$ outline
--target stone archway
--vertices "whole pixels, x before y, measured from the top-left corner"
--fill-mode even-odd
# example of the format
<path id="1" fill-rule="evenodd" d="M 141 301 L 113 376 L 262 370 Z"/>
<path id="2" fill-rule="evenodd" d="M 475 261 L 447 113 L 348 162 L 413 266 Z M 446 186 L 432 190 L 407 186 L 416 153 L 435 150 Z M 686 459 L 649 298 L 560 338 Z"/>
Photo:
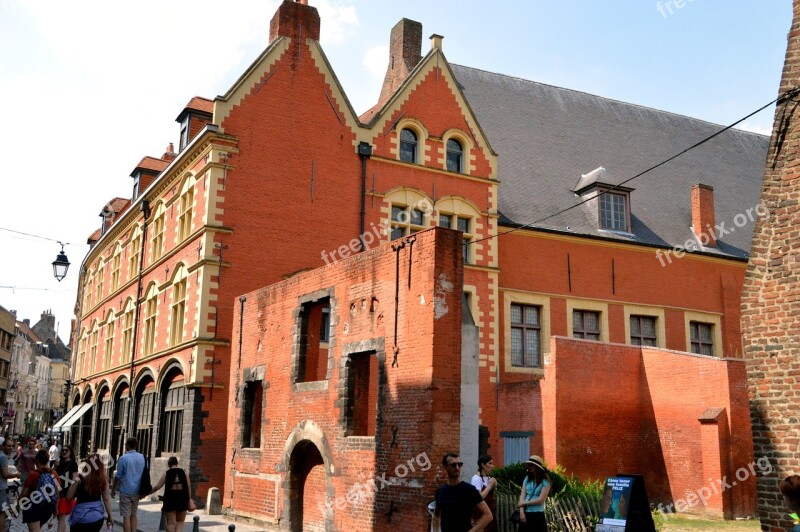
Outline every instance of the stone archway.
<path id="1" fill-rule="evenodd" d="M 290 528 L 291 532 L 326 531 L 326 479 L 324 459 L 316 445 L 308 440 L 302 440 L 295 445 L 289 458 L 289 512 Z"/>
<path id="2" fill-rule="evenodd" d="M 282 529 L 300 532 L 309 530 L 316 531 L 333 531 L 334 527 L 332 506 L 334 494 L 332 481 L 335 471 L 332 448 L 322 429 L 311 420 L 303 420 L 293 429 L 285 443 L 282 463 L 279 467 L 285 474 L 283 485 L 283 494 Z"/>

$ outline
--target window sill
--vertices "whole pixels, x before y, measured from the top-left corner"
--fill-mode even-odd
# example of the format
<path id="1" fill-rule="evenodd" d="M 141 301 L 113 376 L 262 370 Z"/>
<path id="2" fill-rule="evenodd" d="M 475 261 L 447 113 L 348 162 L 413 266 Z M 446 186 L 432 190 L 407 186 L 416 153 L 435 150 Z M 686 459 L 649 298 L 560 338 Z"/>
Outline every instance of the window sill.
<path id="1" fill-rule="evenodd" d="M 328 389 L 328 381 L 327 380 L 323 381 L 298 382 L 293 385 L 293 392 L 312 391 L 324 391 Z"/>
<path id="2" fill-rule="evenodd" d="M 513 373 L 535 375 L 539 376 L 544 377 L 545 372 L 544 368 L 540 367 L 534 367 L 512 366 L 507 366 L 506 369 L 506 373 Z"/>

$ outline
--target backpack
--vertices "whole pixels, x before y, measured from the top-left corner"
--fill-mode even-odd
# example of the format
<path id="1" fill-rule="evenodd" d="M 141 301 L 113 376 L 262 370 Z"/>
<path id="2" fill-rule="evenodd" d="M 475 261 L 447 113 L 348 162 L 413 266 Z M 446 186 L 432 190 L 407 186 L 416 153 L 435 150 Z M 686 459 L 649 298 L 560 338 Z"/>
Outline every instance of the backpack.
<path id="1" fill-rule="evenodd" d="M 55 514 L 60 490 L 59 484 L 51 471 L 40 473 L 35 490 L 41 494 L 41 501 L 32 505 L 42 512 L 40 515 L 48 513 Z"/>

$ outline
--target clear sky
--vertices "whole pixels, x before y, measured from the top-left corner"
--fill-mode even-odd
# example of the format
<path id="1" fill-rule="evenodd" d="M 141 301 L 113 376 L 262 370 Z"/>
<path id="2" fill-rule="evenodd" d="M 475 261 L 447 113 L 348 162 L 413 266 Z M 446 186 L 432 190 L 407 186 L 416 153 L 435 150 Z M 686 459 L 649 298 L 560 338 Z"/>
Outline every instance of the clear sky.
<path id="1" fill-rule="evenodd" d="M 269 22 L 279 3 L 275 0 L 193 1 L 0 0 L 0 95 L 4 104 L 0 134 L 0 304 L 35 322 L 44 309 L 53 309 L 66 342 L 76 294 L 79 265 L 88 250 L 85 239 L 99 226 L 101 209 L 110 198 L 131 195 L 131 172 L 143 155 L 160 156 L 170 141 L 177 145 L 179 129 L 174 120 L 193 95 L 212 98 L 225 92 L 268 43 Z M 375 104 L 388 60 L 389 29 L 403 17 L 422 22 L 424 37 L 436 33 L 444 36 L 443 49 L 448 61 L 687 115 L 726 126 L 777 97 L 792 9 L 791 0 L 460 0 L 309 0 L 321 12 L 323 48 L 357 113 Z M 69 243 L 65 250 L 73 266 L 61 284 L 53 278 L 51 264 L 60 249 L 56 243 L 3 230 L 15 230 Z M 772 108 L 748 120 L 742 128 L 766 134 L 772 132 Z M 422 54 L 430 49 L 425 39 Z"/>

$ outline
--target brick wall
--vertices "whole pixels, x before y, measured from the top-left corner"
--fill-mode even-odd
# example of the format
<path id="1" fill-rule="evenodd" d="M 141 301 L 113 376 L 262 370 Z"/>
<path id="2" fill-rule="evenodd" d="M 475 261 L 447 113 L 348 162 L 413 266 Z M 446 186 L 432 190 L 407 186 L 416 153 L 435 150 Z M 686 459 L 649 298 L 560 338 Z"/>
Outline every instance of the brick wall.
<path id="1" fill-rule="evenodd" d="M 775 115 L 775 125 L 767 161 L 761 200 L 771 215 L 757 220 L 741 304 L 745 356 L 747 360 L 751 410 L 756 456 L 768 458 L 777 466 L 773 474 L 758 480 L 758 499 L 762 530 L 768 531 L 786 530 L 791 526 L 778 487 L 779 481 L 789 475 L 800 474 L 799 434 L 797 421 L 798 387 L 800 376 L 800 276 L 800 239 L 797 229 L 800 219 L 797 203 L 800 198 L 798 147 L 800 132 L 798 128 L 798 110 L 796 97 L 779 103 Z M 793 20 L 789 35 L 780 93 L 784 93 L 800 84 L 800 1 L 794 0 Z"/>
<path id="2" fill-rule="evenodd" d="M 278 514 L 282 521 L 297 522 L 300 493 L 294 480 L 307 474 L 303 502 L 303 529 L 389 530 L 391 526 L 385 514 L 394 508 L 393 523 L 418 531 L 429 526 L 425 507 L 434 495 L 438 462 L 445 452 L 459 448 L 461 341 L 461 289 L 464 269 L 460 259 L 460 233 L 439 228 L 417 234 L 412 247 L 408 241 L 397 253 L 389 244 L 245 295 L 242 342 L 238 344 L 239 311 L 234 315 L 234 359 L 230 375 L 228 441 L 225 504 L 238 514 L 274 522 L 262 499 L 243 494 L 267 490 L 279 477 Z M 297 361 L 303 302 L 330 297 L 331 333 L 324 380 L 294 383 Z M 378 378 L 377 394 L 369 397 L 368 420 L 375 436 L 349 436 L 348 401 L 352 367 L 348 355 L 371 352 L 370 379 Z M 260 447 L 241 449 L 243 382 L 260 375 L 263 367 L 264 411 Z M 367 497 L 358 498 L 360 484 L 374 486 Z M 396 481 L 384 486 L 375 476 Z M 400 305 L 395 306 L 395 286 Z M 395 314 L 397 334 L 395 359 Z"/>
<path id="3" fill-rule="evenodd" d="M 752 471 L 735 481 L 737 470 L 753 463 L 753 458 L 743 362 L 655 349 L 554 337 L 551 344 L 552 357 L 541 382 L 544 411 L 543 432 L 545 458 L 551 465 L 559 464 L 582 479 L 600 479 L 620 473 L 643 474 L 651 502 L 673 504 L 681 511 L 702 512 L 728 516 L 749 516 L 755 512 L 755 479 Z M 703 439 L 700 419 L 710 407 L 722 410 L 723 437 Z M 703 471 L 717 471 L 733 482 L 725 496 L 716 477 L 712 483 Z M 710 490 L 705 503 L 696 501 L 705 486 Z M 710 420 L 709 424 L 719 430 L 719 421 Z M 716 455 L 716 462 L 708 463 Z"/>

